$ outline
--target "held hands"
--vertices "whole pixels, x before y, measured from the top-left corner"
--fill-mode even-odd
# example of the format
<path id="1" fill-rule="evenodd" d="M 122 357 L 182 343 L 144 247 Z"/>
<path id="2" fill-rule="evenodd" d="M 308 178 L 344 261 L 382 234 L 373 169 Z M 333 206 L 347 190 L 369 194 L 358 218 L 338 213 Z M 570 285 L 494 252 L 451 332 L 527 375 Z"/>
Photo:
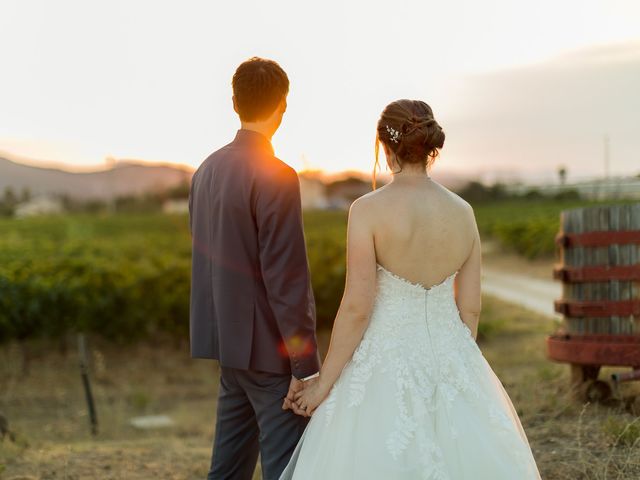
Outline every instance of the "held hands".
<path id="1" fill-rule="evenodd" d="M 283 410 L 291 409 L 296 414 L 301 416 L 310 417 L 314 411 L 327 396 L 330 390 L 320 381 L 319 377 L 313 378 L 305 381 L 292 377 L 289 389 L 282 406 Z"/>
<path id="2" fill-rule="evenodd" d="M 300 409 L 295 400 L 295 395 L 299 392 L 301 392 L 304 386 L 304 382 L 292 376 L 288 392 L 285 398 L 282 407 L 283 410 L 291 409 L 296 415 L 306 416 L 306 412 L 304 410 Z"/>
<path id="3" fill-rule="evenodd" d="M 303 416 L 310 417 L 318 406 L 319 406 L 329 393 L 330 389 L 326 387 L 319 377 L 305 381 L 302 389 L 295 393 L 295 404 L 298 410 L 301 411 Z M 298 413 L 295 409 L 294 413 Z"/>

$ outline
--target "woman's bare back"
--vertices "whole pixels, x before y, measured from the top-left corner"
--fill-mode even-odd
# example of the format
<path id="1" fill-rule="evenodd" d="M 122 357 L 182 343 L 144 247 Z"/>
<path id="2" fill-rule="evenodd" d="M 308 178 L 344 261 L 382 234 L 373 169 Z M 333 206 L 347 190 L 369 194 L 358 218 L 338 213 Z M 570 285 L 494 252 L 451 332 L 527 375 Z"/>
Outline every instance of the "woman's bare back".
<path id="1" fill-rule="evenodd" d="M 438 284 L 456 272 L 454 287 L 455 299 L 461 318 L 471 330 L 475 338 L 481 307 L 481 263 L 480 238 L 472 207 L 460 197 L 425 175 L 400 174 L 395 175 L 391 183 L 359 199 L 369 218 L 376 262 L 388 271 L 410 282 L 428 288 Z"/>
<path id="2" fill-rule="evenodd" d="M 401 178 L 399 174 L 394 181 L 371 194 L 368 203 L 371 208 L 376 210 L 376 215 L 380 221 L 374 228 L 374 238 L 377 262 L 389 271 L 410 281 L 427 287 L 437 284 L 461 268 L 471 253 L 475 235 L 475 224 L 472 210 L 467 202 L 427 176 Z"/>

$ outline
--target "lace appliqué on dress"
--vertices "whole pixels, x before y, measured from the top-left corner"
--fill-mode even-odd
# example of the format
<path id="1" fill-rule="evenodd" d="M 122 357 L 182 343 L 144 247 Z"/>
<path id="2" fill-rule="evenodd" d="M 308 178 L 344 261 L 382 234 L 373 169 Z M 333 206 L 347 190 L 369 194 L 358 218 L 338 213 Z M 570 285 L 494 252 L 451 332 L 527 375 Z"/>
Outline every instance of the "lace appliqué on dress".
<path id="1" fill-rule="evenodd" d="M 325 421 L 329 424 L 332 419 L 338 389 L 347 388 L 349 408 L 356 408 L 363 402 L 367 391 L 367 385 L 373 374 L 383 372 L 394 380 L 396 405 L 394 429 L 386 435 L 386 447 L 392 458 L 399 460 L 406 449 L 413 443 L 419 447 L 424 461 L 424 479 L 448 479 L 439 446 L 417 429 L 428 415 L 435 411 L 439 400 L 443 400 L 450 412 L 459 393 L 466 392 L 482 402 L 484 394 L 475 378 L 484 367 L 484 358 L 468 327 L 461 320 L 451 292 L 455 273 L 436 285 L 427 289 L 420 285 L 409 282 L 379 266 L 378 290 L 371 320 L 362 340 L 338 382 L 333 387 L 325 403 Z M 508 418 L 495 406 L 491 416 L 499 430 L 512 431 L 513 426 Z M 448 427 L 452 438 L 457 438 L 460 433 L 451 423 Z"/>

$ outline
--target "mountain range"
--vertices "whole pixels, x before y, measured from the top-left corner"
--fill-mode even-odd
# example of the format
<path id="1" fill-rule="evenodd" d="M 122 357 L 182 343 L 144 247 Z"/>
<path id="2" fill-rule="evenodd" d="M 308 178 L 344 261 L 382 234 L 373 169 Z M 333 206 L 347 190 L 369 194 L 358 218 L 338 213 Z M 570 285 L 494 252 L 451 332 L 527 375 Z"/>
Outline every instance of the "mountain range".
<path id="1" fill-rule="evenodd" d="M 80 200 L 95 199 L 107 199 L 119 196 L 136 195 L 151 191 L 162 190 L 173 187 L 190 180 L 193 169 L 186 166 L 119 161 L 110 169 L 88 172 L 72 172 L 56 168 L 46 168 L 19 163 L 0 156 L 0 193 L 9 187 L 18 194 L 24 189 L 28 189 L 32 195 L 55 194 L 64 194 Z"/>

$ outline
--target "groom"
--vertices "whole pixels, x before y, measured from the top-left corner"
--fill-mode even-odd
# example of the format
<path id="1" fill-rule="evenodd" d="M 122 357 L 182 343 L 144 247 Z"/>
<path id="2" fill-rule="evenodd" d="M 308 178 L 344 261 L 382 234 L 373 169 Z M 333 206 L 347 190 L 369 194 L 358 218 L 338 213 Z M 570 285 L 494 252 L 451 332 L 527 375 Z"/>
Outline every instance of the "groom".
<path id="1" fill-rule="evenodd" d="M 299 181 L 295 171 L 275 156 L 270 140 L 280 125 L 286 106 L 289 83 L 286 73 L 276 62 L 255 57 L 239 65 L 232 79 L 234 109 L 240 117 L 241 127 L 234 140 L 205 159 L 193 176 L 189 201 L 190 223 L 193 244 L 190 316 L 191 357 L 219 359 L 220 383 L 213 453 L 208 479 L 251 480 L 260 452 L 263 478 L 269 480 L 278 478 L 288 462 L 308 420 L 294 402 L 294 394 L 319 371 L 315 326 L 315 309 L 303 233 Z"/>

